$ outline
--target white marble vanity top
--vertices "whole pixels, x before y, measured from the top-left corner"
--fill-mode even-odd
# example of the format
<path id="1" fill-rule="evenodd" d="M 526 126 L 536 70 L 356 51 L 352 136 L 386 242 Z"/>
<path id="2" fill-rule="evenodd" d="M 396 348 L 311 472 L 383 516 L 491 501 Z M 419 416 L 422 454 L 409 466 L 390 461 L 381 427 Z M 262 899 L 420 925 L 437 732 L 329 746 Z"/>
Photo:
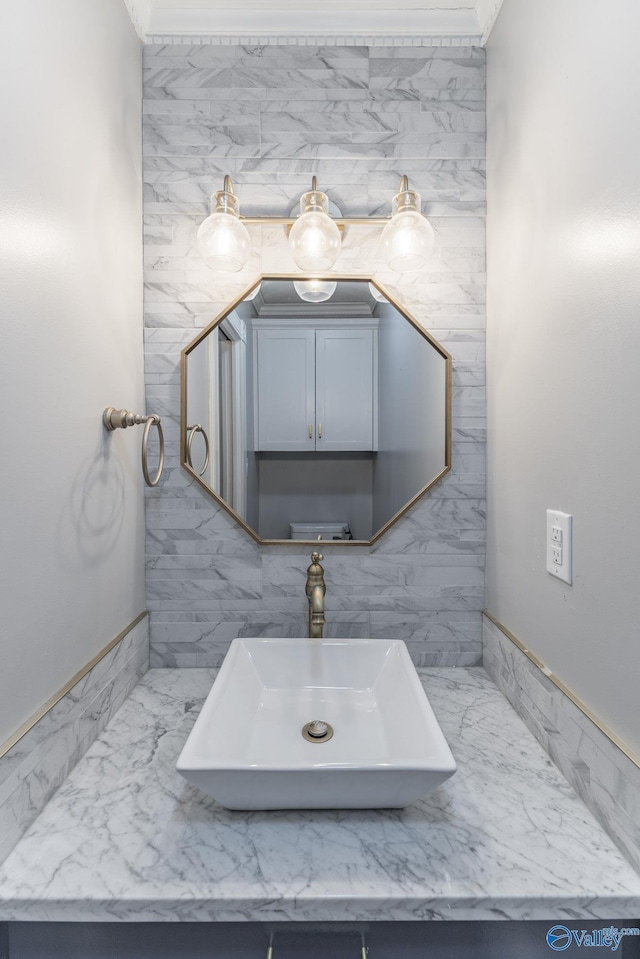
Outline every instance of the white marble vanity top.
<path id="1" fill-rule="evenodd" d="M 481 668 L 439 668 L 419 670 L 430 700 L 459 766 L 456 774 L 425 799 L 401 811 L 229 812 L 185 782 L 175 771 L 175 762 L 215 674 L 211 669 L 150 670 L 0 869 L 0 918 L 19 920 L 360 920 L 636 918 L 640 915 L 640 879 L 593 819 Z"/>

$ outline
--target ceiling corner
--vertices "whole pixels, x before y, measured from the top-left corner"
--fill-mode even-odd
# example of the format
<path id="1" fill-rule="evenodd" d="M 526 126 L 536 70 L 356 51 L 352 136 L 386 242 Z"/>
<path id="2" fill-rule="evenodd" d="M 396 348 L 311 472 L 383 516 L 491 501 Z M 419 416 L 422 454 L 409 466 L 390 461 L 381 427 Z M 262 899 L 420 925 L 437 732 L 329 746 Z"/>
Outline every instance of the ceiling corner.
<path id="1" fill-rule="evenodd" d="M 482 45 L 486 45 L 487 41 L 503 4 L 504 0 L 475 0 L 475 8 L 479 23 Z"/>
<path id="2" fill-rule="evenodd" d="M 151 11 L 151 0 L 124 0 L 125 6 L 138 36 L 143 43 L 146 41 L 149 30 Z"/>

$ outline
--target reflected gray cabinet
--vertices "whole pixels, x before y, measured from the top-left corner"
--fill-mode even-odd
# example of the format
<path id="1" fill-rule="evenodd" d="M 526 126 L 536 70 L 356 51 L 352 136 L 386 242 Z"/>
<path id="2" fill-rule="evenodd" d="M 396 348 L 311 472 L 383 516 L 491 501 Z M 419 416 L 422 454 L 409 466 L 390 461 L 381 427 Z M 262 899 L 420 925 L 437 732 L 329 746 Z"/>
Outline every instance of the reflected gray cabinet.
<path id="1" fill-rule="evenodd" d="M 302 452 L 327 451 L 369 451 L 377 449 L 377 345 L 375 329 L 370 328 L 334 328 L 297 327 L 258 329 L 255 334 L 256 450 Z"/>

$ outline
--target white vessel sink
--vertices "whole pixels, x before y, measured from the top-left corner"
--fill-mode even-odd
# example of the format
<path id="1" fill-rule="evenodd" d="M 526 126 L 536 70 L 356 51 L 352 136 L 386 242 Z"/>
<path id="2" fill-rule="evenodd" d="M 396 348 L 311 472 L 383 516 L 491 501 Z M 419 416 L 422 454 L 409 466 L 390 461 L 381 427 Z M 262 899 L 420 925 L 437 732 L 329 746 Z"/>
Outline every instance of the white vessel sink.
<path id="1" fill-rule="evenodd" d="M 456 765 L 402 640 L 235 639 L 178 760 L 177 769 L 187 779 L 230 809 L 370 808 L 403 807 L 421 797 L 455 773 Z M 332 726 L 333 735 L 309 740 L 303 736 L 303 726 L 316 719 Z"/>

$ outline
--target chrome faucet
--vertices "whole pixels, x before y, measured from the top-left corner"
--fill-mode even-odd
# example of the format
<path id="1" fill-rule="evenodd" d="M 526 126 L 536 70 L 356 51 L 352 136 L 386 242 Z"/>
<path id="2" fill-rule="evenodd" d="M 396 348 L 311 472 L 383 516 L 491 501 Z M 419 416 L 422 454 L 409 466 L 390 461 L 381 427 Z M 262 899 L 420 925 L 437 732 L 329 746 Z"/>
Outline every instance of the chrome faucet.
<path id="1" fill-rule="evenodd" d="M 311 556 L 312 563 L 307 570 L 307 578 L 305 590 L 309 606 L 309 638 L 322 638 L 325 621 L 324 608 L 324 600 L 326 589 L 324 578 L 324 570 L 320 563 L 324 558 L 321 553 L 313 552 Z"/>

